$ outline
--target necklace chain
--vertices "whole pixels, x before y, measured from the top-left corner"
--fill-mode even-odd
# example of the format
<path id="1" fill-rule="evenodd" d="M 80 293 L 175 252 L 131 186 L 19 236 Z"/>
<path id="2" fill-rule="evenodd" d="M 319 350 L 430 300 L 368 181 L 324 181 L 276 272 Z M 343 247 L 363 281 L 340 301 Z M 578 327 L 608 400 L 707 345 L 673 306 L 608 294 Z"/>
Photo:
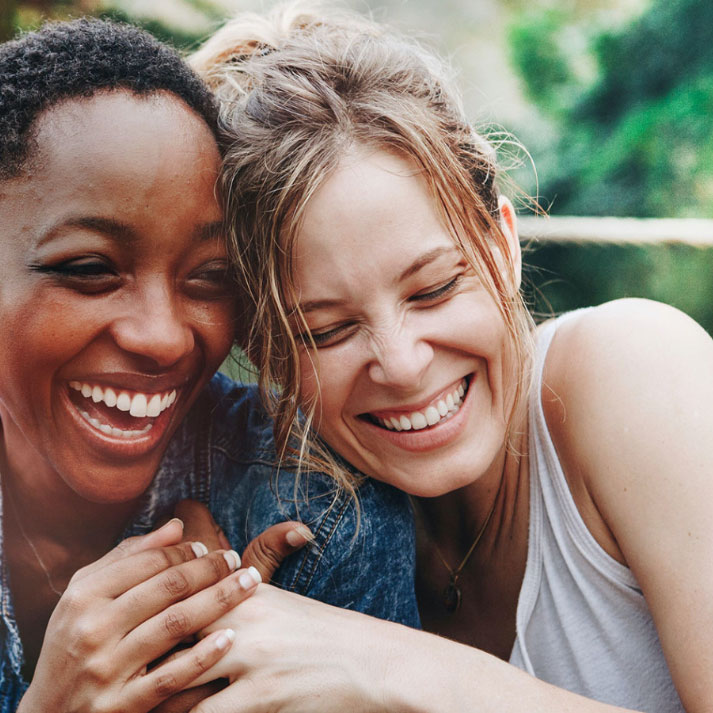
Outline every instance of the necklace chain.
<path id="1" fill-rule="evenodd" d="M 24 540 L 30 548 L 36 560 L 43 572 L 46 578 L 49 587 L 53 593 L 60 597 L 64 593 L 58 589 L 54 584 L 48 568 L 45 564 L 34 543 L 27 534 L 24 528 L 16 505 L 14 500 L 14 496 L 11 494 L 10 489 L 6 487 L 5 492 L 8 498 L 8 501 L 19 530 Z"/>
<path id="2" fill-rule="evenodd" d="M 477 532 L 473 541 L 465 555 L 458 566 L 454 570 L 449 564 L 443 555 L 436 541 L 431 537 L 430 539 L 439 558 L 449 574 L 449 581 L 442 593 L 443 602 L 447 612 L 451 614 L 455 613 L 459 609 L 462 598 L 462 593 L 458 583 L 460 575 L 472 556 L 484 534 L 493 516 L 498 498 L 500 488 L 498 488 L 489 511 L 483 523 Z M 415 500 L 411 497 L 413 507 Z"/>

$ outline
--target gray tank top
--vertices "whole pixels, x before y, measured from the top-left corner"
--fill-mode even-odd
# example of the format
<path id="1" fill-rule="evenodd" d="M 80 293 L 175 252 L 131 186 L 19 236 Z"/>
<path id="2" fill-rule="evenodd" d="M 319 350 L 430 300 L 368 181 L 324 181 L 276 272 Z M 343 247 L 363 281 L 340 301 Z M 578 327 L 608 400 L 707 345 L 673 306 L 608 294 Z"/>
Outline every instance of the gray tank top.
<path id="1" fill-rule="evenodd" d="M 517 632 L 510 662 L 540 679 L 599 701 L 649 713 L 673 713 L 684 710 L 669 673 L 654 624 L 645 600 L 631 571 L 608 555 L 593 538 L 580 516 L 569 489 L 546 424 L 541 401 L 543 367 L 549 346 L 559 325 L 570 317 L 570 313 L 544 326 L 539 332 L 532 392 L 529 409 L 530 511 L 528 557 L 517 609 Z"/>

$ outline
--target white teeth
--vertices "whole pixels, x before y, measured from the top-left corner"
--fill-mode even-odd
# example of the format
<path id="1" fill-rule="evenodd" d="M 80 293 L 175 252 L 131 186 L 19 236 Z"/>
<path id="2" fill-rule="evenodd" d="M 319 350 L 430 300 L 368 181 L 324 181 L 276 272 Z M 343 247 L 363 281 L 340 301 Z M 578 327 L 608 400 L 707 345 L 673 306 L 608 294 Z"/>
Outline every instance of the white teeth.
<path id="1" fill-rule="evenodd" d="M 433 406 L 429 406 L 426 410 L 425 414 L 425 418 L 428 425 L 434 425 L 440 421 L 440 415 L 437 409 Z"/>
<path id="2" fill-rule="evenodd" d="M 153 418 L 158 417 L 164 410 L 172 405 L 177 400 L 177 390 L 172 390 L 164 394 L 156 393 L 152 394 L 136 393 L 132 395 L 124 391 L 117 393 L 116 389 L 75 381 L 69 381 L 69 387 L 74 390 L 80 392 L 85 398 L 90 399 L 95 403 L 104 402 L 108 407 L 117 409 L 124 412 L 129 411 L 131 416 L 138 418 L 148 417 Z"/>
<path id="3" fill-rule="evenodd" d="M 409 417 L 414 430 L 420 430 L 424 428 L 428 425 L 426 417 L 422 413 L 418 412 L 412 412 Z"/>
<path id="4" fill-rule="evenodd" d="M 136 394 L 131 400 L 130 415 L 141 418 L 146 417 L 147 413 L 147 397 L 143 394 Z"/>
<path id="5" fill-rule="evenodd" d="M 95 428 L 104 434 L 112 436 L 116 438 L 128 439 L 137 437 L 146 434 L 153 426 L 152 422 L 145 425 L 142 429 L 138 430 L 131 429 L 127 430 L 120 429 L 101 422 L 97 419 L 89 415 L 86 411 L 80 410 L 81 416 Z"/>
<path id="6" fill-rule="evenodd" d="M 161 397 L 159 394 L 155 394 L 148 402 L 146 411 L 146 415 L 150 417 L 156 417 L 160 414 L 161 410 Z"/>
<path id="7" fill-rule="evenodd" d="M 389 430 L 403 431 L 414 430 L 421 430 L 427 427 L 432 426 L 446 420 L 458 412 L 464 396 L 468 387 L 467 382 L 464 378 L 453 391 L 426 408 L 423 412 L 418 411 L 410 413 L 409 416 L 401 415 L 397 417 L 376 418 L 379 424 Z"/>

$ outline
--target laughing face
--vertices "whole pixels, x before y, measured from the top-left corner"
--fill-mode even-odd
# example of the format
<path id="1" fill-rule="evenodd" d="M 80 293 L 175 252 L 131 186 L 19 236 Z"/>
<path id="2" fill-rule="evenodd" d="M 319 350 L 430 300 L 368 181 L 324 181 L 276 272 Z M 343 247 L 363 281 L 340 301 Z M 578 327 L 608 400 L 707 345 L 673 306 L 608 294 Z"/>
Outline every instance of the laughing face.
<path id="1" fill-rule="evenodd" d="M 319 434 L 339 453 L 365 473 L 419 496 L 436 496 L 471 483 L 490 468 L 504 451 L 514 384 L 508 333 L 498 306 L 461 253 L 444 224 L 425 181 L 411 162 L 389 153 L 361 151 L 344 160 L 309 201 L 294 249 L 294 276 L 296 291 L 316 348 L 303 347 L 300 365 L 306 386 L 303 397 L 317 401 L 316 417 Z"/>
<path id="2" fill-rule="evenodd" d="M 50 493 L 68 488 L 88 500 L 107 503 L 127 501 L 140 495 L 153 477 L 168 440 L 195 397 L 229 351 L 232 333 L 232 310 L 226 287 L 226 256 L 220 233 L 221 212 L 213 191 L 220 158 L 210 129 L 179 100 L 166 93 L 140 98 L 121 90 L 56 105 L 37 120 L 37 145 L 29 168 L 22 176 L 0 183 L 1 238 L 0 243 L 0 406 L 6 467 Z"/>

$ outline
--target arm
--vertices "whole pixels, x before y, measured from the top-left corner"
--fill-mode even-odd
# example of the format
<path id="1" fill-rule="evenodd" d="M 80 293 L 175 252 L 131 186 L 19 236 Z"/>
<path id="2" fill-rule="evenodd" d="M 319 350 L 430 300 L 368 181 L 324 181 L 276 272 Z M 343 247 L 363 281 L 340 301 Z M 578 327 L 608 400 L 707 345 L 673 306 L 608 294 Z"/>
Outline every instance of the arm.
<path id="1" fill-rule="evenodd" d="M 592 311 L 558 335 L 547 370 L 547 380 L 556 396 L 545 410 L 576 500 L 591 531 L 609 553 L 632 568 L 648 601 L 677 689 L 689 713 L 709 711 L 713 700 L 713 658 L 709 644 L 713 627 L 713 585 L 710 564 L 712 560 L 713 457 L 710 448 L 713 396 L 713 343 L 698 326 L 670 308 L 639 302 L 623 302 Z M 244 646 L 230 653 L 234 683 L 195 713 L 250 710 L 330 710 L 343 702 L 352 710 L 460 711 L 469 706 L 482 711 L 579 711 L 597 713 L 620 710 L 546 684 L 485 653 L 434 636 L 325 606 L 260 586 L 259 594 L 236 609 L 240 616 L 232 621 Z M 282 681 L 276 697 L 274 679 Z"/>
<path id="2" fill-rule="evenodd" d="M 470 709 L 490 713 L 517 711 L 528 713 L 574 712 L 579 713 L 614 713 L 623 709 L 601 704 L 544 683 L 491 655 L 447 639 L 351 611 L 336 608 L 262 584 L 256 593 L 227 616 L 236 630 L 236 643 L 215 668 L 230 676 L 232 684 L 193 709 L 192 713 L 236 713 L 266 711 L 325 713 L 341 710 L 363 713 L 402 711 L 412 713 L 460 713 Z"/>
<path id="3" fill-rule="evenodd" d="M 713 653 L 709 644 L 713 633 L 713 503 L 713 452 L 710 447 L 713 428 L 713 342 L 697 324 L 672 308 L 636 299 L 607 304 L 568 324 L 557 334 L 545 376 L 556 396 L 545 405 L 548 423 L 576 502 L 590 530 L 605 550 L 632 570 L 642 590 L 654 620 L 673 681 L 687 712 L 709 711 L 713 705 Z"/>

